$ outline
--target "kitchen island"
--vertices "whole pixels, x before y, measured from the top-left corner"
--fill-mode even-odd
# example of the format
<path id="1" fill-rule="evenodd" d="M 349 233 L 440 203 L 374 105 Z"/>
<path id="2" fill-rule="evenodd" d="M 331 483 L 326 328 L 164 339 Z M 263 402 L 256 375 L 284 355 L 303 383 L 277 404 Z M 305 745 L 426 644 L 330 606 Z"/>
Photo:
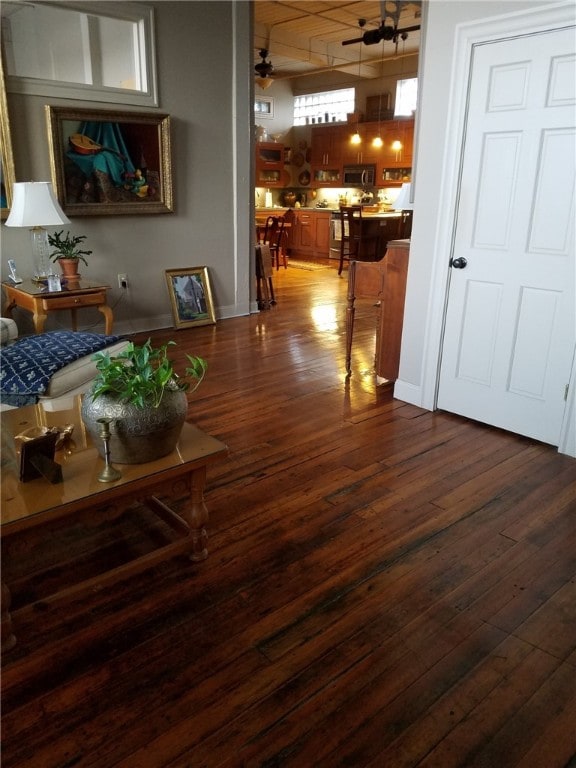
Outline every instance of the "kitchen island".
<path id="1" fill-rule="evenodd" d="M 297 258 L 329 258 L 340 259 L 340 229 L 339 208 L 327 208 L 312 207 L 290 208 L 283 207 L 269 208 L 256 207 L 255 214 L 257 227 L 264 226 L 268 215 L 284 216 L 291 224 L 287 237 L 288 255 Z M 387 241 L 402 237 L 403 215 L 399 211 L 378 211 L 376 206 L 367 206 L 362 215 L 367 235 L 377 234 L 379 241 L 378 250 L 379 258 L 385 256 Z"/>

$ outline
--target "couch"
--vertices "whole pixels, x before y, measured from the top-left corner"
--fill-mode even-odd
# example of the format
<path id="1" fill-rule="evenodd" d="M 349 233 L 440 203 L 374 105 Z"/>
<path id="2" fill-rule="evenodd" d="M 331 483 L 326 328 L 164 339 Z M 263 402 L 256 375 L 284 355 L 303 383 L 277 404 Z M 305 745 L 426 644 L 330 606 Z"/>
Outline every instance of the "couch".
<path id="1" fill-rule="evenodd" d="M 1 337 L 0 360 L 0 408 L 5 409 L 40 402 L 46 410 L 58 410 L 69 407 L 74 396 L 88 390 L 97 373 L 93 353 L 104 348 L 112 355 L 119 353 L 129 342 L 119 336 L 110 336 L 86 332 L 56 331 L 19 338 L 15 322 L 8 318 L 2 318 L 0 324 Z"/>

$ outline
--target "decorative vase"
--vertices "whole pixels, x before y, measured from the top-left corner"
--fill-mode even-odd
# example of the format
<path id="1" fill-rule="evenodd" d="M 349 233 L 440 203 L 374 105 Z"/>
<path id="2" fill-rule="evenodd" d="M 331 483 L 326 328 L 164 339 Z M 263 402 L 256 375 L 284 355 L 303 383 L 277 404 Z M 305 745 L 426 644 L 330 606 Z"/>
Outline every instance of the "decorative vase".
<path id="1" fill-rule="evenodd" d="M 58 261 L 63 276 L 68 280 L 75 281 L 80 281 L 81 275 L 78 271 L 78 263 L 79 263 L 77 259 L 67 259 L 60 258 Z"/>
<path id="2" fill-rule="evenodd" d="M 149 407 L 141 408 L 133 404 L 120 402 L 107 394 L 94 399 L 91 392 L 84 394 L 81 413 L 83 422 L 100 454 L 104 459 L 104 446 L 101 439 L 101 424 L 97 419 L 107 419 L 110 423 L 109 458 L 111 462 L 122 464 L 138 464 L 156 460 L 172 452 L 176 446 L 187 414 L 187 397 L 182 390 L 166 390 L 158 407 Z"/>

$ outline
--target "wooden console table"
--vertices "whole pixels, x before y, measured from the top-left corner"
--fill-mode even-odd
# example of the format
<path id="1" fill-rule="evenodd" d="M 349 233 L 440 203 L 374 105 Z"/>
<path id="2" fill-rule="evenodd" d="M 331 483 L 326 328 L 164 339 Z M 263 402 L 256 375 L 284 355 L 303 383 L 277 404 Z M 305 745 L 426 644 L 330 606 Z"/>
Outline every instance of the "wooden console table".
<path id="1" fill-rule="evenodd" d="M 110 336 L 113 325 L 113 313 L 107 302 L 108 285 L 92 284 L 81 281 L 64 285 L 61 291 L 51 292 L 43 284 L 27 280 L 19 284 L 13 284 L 9 282 L 3 282 L 2 286 L 7 298 L 4 310 L 8 316 L 12 317 L 12 310 L 16 307 L 32 312 L 35 332 L 42 333 L 48 313 L 54 311 L 71 310 L 72 318 L 72 330 L 77 331 L 76 313 L 79 308 L 96 307 L 105 317 L 105 333 Z"/>
<path id="2" fill-rule="evenodd" d="M 351 356 L 356 298 L 365 298 L 380 302 L 380 309 L 378 314 L 376 340 L 375 367 L 376 374 L 379 379 L 394 381 L 398 377 L 410 242 L 409 240 L 389 241 L 385 257 L 380 262 L 369 262 L 351 261 L 349 267 L 346 324 L 346 373 L 351 374 Z"/>

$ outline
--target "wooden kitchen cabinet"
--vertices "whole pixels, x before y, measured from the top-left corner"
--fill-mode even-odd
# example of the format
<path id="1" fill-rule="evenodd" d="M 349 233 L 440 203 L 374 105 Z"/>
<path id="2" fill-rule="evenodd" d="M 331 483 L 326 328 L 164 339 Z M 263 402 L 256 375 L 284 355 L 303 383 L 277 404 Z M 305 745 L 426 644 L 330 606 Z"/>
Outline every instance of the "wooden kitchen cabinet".
<path id="1" fill-rule="evenodd" d="M 398 120 L 393 120 L 382 124 L 382 131 L 381 135 L 384 143 L 378 161 L 379 167 L 384 168 L 412 168 L 413 146 L 414 120 L 409 120 L 402 121 Z M 398 150 L 393 149 L 393 145 L 396 140 L 401 142 L 402 148 Z M 378 179 L 382 175 L 378 174 Z"/>
<path id="2" fill-rule="evenodd" d="M 312 181 L 312 186 L 333 187 L 340 187 L 342 183 L 342 130 L 340 126 L 325 126 L 312 129 L 310 158 Z"/>
<path id="3" fill-rule="evenodd" d="M 290 232 L 288 245 L 290 255 L 294 257 L 322 257 L 327 258 L 329 253 L 331 211 L 312 210 L 308 211 L 296 210 Z"/>
<path id="4" fill-rule="evenodd" d="M 285 186 L 284 170 L 284 144 L 269 142 L 257 142 L 255 151 L 256 187 L 274 187 L 276 188 Z"/>
<path id="5" fill-rule="evenodd" d="M 414 120 L 409 119 L 359 123 L 357 127 L 362 140 L 359 145 L 352 145 L 349 140 L 356 129 L 355 125 L 322 126 L 312 129 L 311 148 L 312 186 L 337 187 L 342 186 L 342 172 L 345 165 L 375 164 L 377 168 L 376 179 L 378 185 L 397 186 L 410 178 L 413 154 Z M 372 140 L 378 136 L 382 138 L 383 146 L 379 148 L 372 147 Z M 396 139 L 402 143 L 401 150 L 395 150 L 391 147 Z"/>
<path id="6" fill-rule="evenodd" d="M 341 126 L 325 126 L 313 128 L 311 138 L 311 143 L 310 162 L 313 167 L 328 167 L 340 164 L 342 156 L 342 130 Z"/>

